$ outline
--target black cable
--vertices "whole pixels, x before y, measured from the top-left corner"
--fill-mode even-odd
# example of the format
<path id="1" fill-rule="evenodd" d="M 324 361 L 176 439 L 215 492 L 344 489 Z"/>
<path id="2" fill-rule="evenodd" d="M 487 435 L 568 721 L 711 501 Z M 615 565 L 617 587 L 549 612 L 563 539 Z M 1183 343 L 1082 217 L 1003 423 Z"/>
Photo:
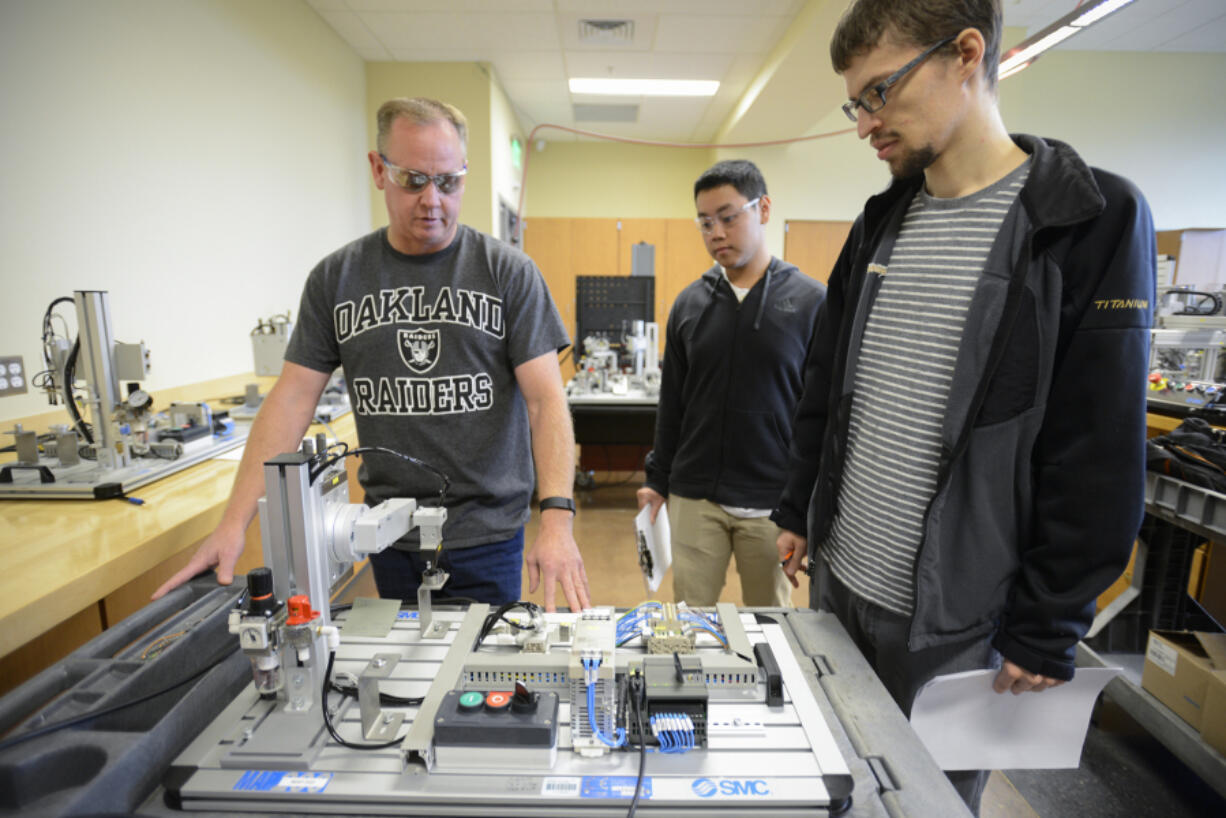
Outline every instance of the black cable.
<path id="1" fill-rule="evenodd" d="M 385 742 L 365 744 L 358 744 L 347 741 L 340 736 L 332 723 L 328 703 L 328 695 L 335 656 L 335 651 L 329 651 L 329 657 L 321 690 L 321 704 L 323 712 L 323 721 L 326 729 L 334 741 L 344 747 L 360 750 L 374 750 L 385 749 L 402 743 L 408 733 L 393 740 Z"/>
<path id="2" fill-rule="evenodd" d="M 432 605 L 436 606 L 443 605 L 469 605 L 480 604 L 480 601 L 470 597 L 458 596 L 451 596 L 447 597 L 432 597 Z"/>
<path id="3" fill-rule="evenodd" d="M 181 680 L 156 691 L 136 698 L 132 700 L 108 706 L 33 730 L 0 742 L 0 752 L 29 740 L 140 704 L 163 695 L 194 680 L 208 672 L 230 656 L 238 649 L 238 643 L 230 643 L 214 658 L 205 663 L 204 667 Z"/>
<path id="4" fill-rule="evenodd" d="M 424 697 L 403 697 L 381 692 L 379 698 L 381 704 L 392 706 L 419 706 L 424 702 Z M 358 694 L 357 684 L 340 684 L 333 679 L 330 683 L 330 690 L 345 696 L 357 698 Z"/>
<path id="5" fill-rule="evenodd" d="M 630 691 L 630 703 L 635 715 L 638 732 L 640 757 L 634 796 L 629 807 L 627 818 L 634 818 L 641 793 L 644 778 L 646 751 L 646 738 L 642 719 L 641 700 L 643 692 L 642 685 L 643 681 L 640 672 L 630 677 L 627 684 Z"/>
<path id="6" fill-rule="evenodd" d="M 75 368 L 80 348 L 80 340 L 79 335 L 65 363 L 63 388 L 68 410 L 74 425 L 88 444 L 94 444 L 92 432 L 84 421 L 78 409 L 73 391 L 73 384 L 75 380 Z"/>
<path id="7" fill-rule="evenodd" d="M 473 645 L 473 650 L 477 650 L 499 620 L 504 621 L 516 629 L 525 630 L 529 628 L 506 618 L 505 613 L 520 607 L 534 617 L 540 613 L 540 607 L 531 601 L 514 601 L 502 605 L 487 615 Z"/>
<path id="8" fill-rule="evenodd" d="M 379 453 L 391 455 L 410 462 L 436 475 L 442 482 L 442 487 L 439 493 L 439 500 L 440 506 L 445 504 L 445 497 L 450 485 L 450 480 L 441 470 L 414 457 L 382 446 L 360 446 L 354 449 L 347 450 L 326 460 L 314 471 L 309 474 L 309 483 L 313 484 L 320 474 L 332 465 L 342 459 L 360 454 Z"/>

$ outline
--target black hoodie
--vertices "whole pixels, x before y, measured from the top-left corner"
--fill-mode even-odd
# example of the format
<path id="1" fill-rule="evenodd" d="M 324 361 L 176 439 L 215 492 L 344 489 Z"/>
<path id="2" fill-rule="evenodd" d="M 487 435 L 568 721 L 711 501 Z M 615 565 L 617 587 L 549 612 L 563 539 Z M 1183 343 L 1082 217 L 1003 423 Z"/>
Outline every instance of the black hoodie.
<path id="1" fill-rule="evenodd" d="M 647 486 L 666 496 L 671 492 L 690 499 L 706 499 L 723 505 L 766 509 L 775 507 L 785 482 L 794 411 L 802 390 L 804 362 L 818 308 L 825 296 L 826 287 L 801 273 L 796 267 L 772 257 L 766 272 L 740 302 L 717 264 L 680 293 L 669 314 L 654 446 L 646 461 Z"/>

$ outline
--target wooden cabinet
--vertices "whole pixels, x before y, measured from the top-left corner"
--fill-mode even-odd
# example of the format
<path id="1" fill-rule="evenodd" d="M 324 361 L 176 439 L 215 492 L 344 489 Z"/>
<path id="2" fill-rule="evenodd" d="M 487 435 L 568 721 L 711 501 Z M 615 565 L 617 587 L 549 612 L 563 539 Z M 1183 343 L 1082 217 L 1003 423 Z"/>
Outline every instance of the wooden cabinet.
<path id="1" fill-rule="evenodd" d="M 784 259 L 798 267 L 802 272 L 823 283 L 827 283 L 830 274 L 854 223 L 843 221 L 822 221 L 788 220 L 785 225 L 785 242 Z"/>
<path id="2" fill-rule="evenodd" d="M 692 219 L 644 219 L 532 218 L 525 221 L 524 248 L 540 268 L 569 332 L 576 343 L 582 342 L 575 337 L 575 277 L 581 275 L 630 275 L 632 247 L 640 241 L 655 246 L 655 320 L 660 326 L 661 352 L 669 309 L 678 293 L 713 264 Z M 572 370 L 564 367 L 564 377 Z"/>

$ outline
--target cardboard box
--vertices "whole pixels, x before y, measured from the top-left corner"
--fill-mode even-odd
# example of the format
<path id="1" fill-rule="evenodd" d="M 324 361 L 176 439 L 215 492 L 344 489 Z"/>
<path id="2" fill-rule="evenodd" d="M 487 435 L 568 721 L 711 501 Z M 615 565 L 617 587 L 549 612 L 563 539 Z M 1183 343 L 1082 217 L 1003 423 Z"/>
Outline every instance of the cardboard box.
<path id="1" fill-rule="evenodd" d="M 1217 713 L 1217 694 L 1226 695 L 1226 673 L 1215 673 L 1215 670 L 1226 671 L 1226 634 L 1214 634 L 1199 632 L 1150 631 L 1142 677 L 1142 687 L 1199 731 L 1205 724 L 1206 701 L 1211 691 L 1214 695 L 1211 705 Z M 1211 734 L 1216 734 L 1220 717 L 1214 715 L 1214 723 L 1210 725 Z"/>
<path id="2" fill-rule="evenodd" d="M 1226 755 L 1226 670 L 1215 670 L 1208 686 L 1203 712 L 1201 730 L 1202 739 L 1221 754 Z"/>
<path id="3" fill-rule="evenodd" d="M 1226 626 L 1226 544 L 1211 544 L 1205 559 L 1199 592 L 1196 597 L 1206 612 L 1220 625 Z"/>

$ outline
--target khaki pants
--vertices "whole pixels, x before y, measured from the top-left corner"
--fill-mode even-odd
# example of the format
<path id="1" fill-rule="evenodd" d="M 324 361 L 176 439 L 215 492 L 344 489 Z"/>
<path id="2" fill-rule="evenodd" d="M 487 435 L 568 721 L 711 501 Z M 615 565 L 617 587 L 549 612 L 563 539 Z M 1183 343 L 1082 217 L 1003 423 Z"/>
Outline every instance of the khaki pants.
<path id="1" fill-rule="evenodd" d="M 706 500 L 695 500 L 671 494 L 667 501 L 670 527 L 675 600 L 694 606 L 712 606 L 717 603 L 724 584 L 730 559 L 734 554 L 742 587 L 743 605 L 765 607 L 791 607 L 789 584 L 780 566 L 775 543 L 781 530 L 768 517 L 745 519 L 730 515 L 716 504 Z"/>

